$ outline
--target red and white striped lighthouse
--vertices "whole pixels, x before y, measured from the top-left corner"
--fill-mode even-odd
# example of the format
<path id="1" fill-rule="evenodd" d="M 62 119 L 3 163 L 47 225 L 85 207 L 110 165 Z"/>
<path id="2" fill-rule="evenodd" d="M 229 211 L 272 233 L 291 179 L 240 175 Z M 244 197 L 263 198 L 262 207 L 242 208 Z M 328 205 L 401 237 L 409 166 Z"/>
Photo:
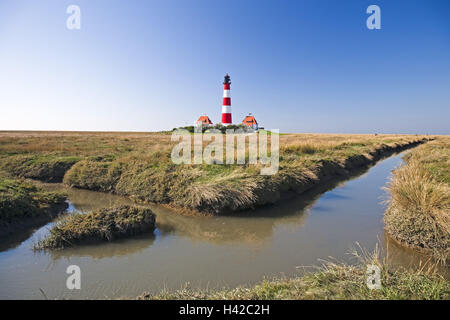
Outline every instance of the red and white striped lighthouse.
<path id="1" fill-rule="evenodd" d="M 223 96 L 222 115 L 222 124 L 225 125 L 231 125 L 232 123 L 231 101 L 230 88 L 231 83 L 230 78 L 230 77 L 227 73 L 224 78 L 224 92 Z"/>

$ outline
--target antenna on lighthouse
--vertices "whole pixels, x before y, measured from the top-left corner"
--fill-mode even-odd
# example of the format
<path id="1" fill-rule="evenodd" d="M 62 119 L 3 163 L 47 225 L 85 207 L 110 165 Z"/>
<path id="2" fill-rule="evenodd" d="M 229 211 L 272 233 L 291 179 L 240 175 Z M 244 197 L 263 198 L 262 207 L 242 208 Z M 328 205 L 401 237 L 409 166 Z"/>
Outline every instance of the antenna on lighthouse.
<path id="1" fill-rule="evenodd" d="M 232 124 L 231 105 L 230 84 L 231 85 L 230 77 L 227 72 L 224 78 L 224 92 L 223 96 L 222 113 L 222 124 L 225 125 L 230 125 Z"/>

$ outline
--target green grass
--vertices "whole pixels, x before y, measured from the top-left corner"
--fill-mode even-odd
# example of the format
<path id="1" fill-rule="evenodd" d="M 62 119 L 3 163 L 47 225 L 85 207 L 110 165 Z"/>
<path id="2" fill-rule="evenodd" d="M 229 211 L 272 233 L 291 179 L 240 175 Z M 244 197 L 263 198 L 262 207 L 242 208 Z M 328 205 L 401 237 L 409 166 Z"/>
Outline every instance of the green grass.
<path id="1" fill-rule="evenodd" d="M 23 221 L 24 219 L 31 218 L 37 218 L 50 217 L 52 214 L 52 209 L 65 205 L 66 195 L 59 192 L 47 192 L 24 180 L 7 178 L 4 174 L 0 174 L 0 225 L 5 228 L 10 224 Z"/>
<path id="2" fill-rule="evenodd" d="M 66 174 L 63 181 L 67 184 L 81 188 L 98 191 L 113 191 L 120 177 L 122 164 L 119 162 L 108 162 L 92 160 L 82 160 L 72 167 L 69 174 Z"/>
<path id="3" fill-rule="evenodd" d="M 69 168 L 81 159 L 79 157 L 71 156 L 63 156 L 47 154 L 19 154 L 4 158 L 3 158 L 0 165 L 0 169 L 6 170 L 18 177 L 33 179 L 49 182 L 61 182 L 65 174 Z"/>
<path id="4" fill-rule="evenodd" d="M 75 214 L 68 216 L 59 222 L 50 230 L 50 234 L 44 239 L 38 242 L 35 246 L 35 250 L 44 249 L 60 249 L 80 244 L 96 241 L 111 241 L 115 239 L 153 231 L 155 224 L 155 215 L 147 208 L 124 206 L 99 209 L 87 214 Z"/>

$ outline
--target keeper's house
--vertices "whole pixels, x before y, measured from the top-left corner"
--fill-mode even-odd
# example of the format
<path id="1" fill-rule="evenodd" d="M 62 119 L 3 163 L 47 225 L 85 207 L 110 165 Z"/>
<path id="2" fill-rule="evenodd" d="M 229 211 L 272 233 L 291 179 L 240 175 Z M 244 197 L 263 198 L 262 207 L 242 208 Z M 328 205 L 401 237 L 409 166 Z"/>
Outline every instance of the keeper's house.
<path id="1" fill-rule="evenodd" d="M 212 122 L 208 116 L 204 115 L 205 116 L 200 116 L 198 120 L 196 122 L 196 126 L 201 126 L 199 125 L 206 126 L 212 126 L 213 124 Z"/>
<path id="2" fill-rule="evenodd" d="M 245 117 L 245 119 L 241 122 L 244 124 L 248 126 L 254 128 L 252 129 L 258 130 L 258 124 L 254 116 L 250 114 L 249 115 Z"/>

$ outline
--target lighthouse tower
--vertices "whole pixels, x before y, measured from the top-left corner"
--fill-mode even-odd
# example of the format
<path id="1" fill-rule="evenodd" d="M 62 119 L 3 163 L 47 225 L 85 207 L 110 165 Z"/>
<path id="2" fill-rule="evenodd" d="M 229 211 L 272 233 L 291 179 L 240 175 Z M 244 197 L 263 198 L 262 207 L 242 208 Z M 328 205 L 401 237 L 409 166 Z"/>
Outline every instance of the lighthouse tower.
<path id="1" fill-rule="evenodd" d="M 231 101 L 230 88 L 231 83 L 230 78 L 230 77 L 227 73 L 224 78 L 224 92 L 223 96 L 222 115 L 222 124 L 225 125 L 231 125 L 232 123 Z"/>

